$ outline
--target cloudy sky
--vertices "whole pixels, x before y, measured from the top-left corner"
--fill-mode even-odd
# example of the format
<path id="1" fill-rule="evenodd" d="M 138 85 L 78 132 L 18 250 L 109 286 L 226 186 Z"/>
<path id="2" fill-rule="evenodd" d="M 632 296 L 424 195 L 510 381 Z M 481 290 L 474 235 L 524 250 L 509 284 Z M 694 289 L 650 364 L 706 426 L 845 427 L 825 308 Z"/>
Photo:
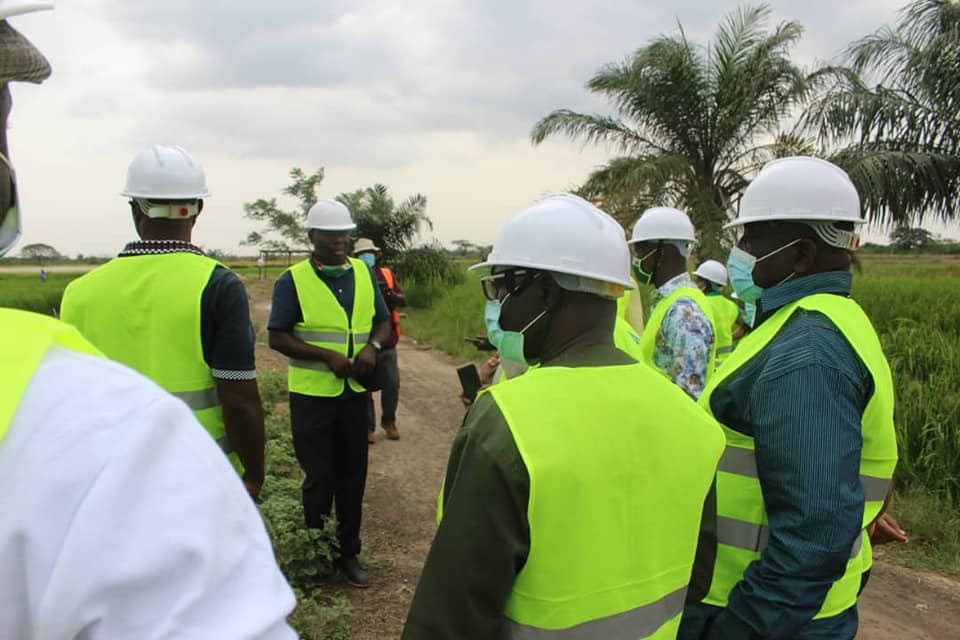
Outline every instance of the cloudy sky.
<path id="1" fill-rule="evenodd" d="M 588 148 L 559 139 L 534 148 L 527 139 L 533 122 L 557 107 L 606 112 L 606 106 L 587 95 L 582 85 L 601 64 L 622 59 L 653 36 L 675 29 L 678 20 L 693 41 L 706 41 L 723 15 L 737 5 L 727 1 L 528 0 L 60 0 L 56 10 L 14 18 L 10 21 L 48 56 L 55 72 L 43 86 L 16 85 L 9 138 L 27 220 L 23 243 L 47 242 L 66 254 L 110 255 L 133 235 L 126 204 L 119 195 L 129 158 L 139 149 L 159 142 L 180 143 L 204 163 L 212 196 L 196 227 L 195 241 L 204 247 L 234 251 L 255 224 L 242 218 L 242 203 L 280 193 L 292 166 L 327 169 L 321 198 L 383 181 L 399 199 L 417 192 L 427 195 L 434 231 L 424 237 L 490 243 L 504 218 L 547 192 L 569 189 L 611 154 L 609 150 Z M 795 57 L 806 66 L 835 56 L 852 40 L 894 20 L 902 0 L 771 2 L 777 20 L 797 19 L 808 29 Z"/>

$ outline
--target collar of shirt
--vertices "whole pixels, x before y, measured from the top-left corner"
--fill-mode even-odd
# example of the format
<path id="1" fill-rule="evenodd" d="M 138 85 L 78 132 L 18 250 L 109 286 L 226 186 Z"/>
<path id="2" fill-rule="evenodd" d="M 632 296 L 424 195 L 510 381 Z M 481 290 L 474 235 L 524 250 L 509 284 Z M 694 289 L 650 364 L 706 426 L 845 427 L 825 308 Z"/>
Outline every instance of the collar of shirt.
<path id="1" fill-rule="evenodd" d="M 655 301 L 667 297 L 677 289 L 683 287 L 692 287 L 696 288 L 696 285 L 687 272 L 684 272 L 667 281 L 657 289 L 656 289 L 652 297 Z"/>
<path id="2" fill-rule="evenodd" d="M 193 253 L 197 255 L 205 255 L 203 250 L 189 242 L 177 240 L 142 240 L 128 243 L 118 255 L 122 257 L 142 255 L 156 255 L 182 252 Z"/>
<path id="3" fill-rule="evenodd" d="M 770 288 L 764 289 L 759 300 L 758 309 L 758 320 L 761 322 L 780 308 L 807 296 L 822 293 L 828 293 L 849 296 L 852 284 L 852 274 L 847 271 L 829 271 L 796 278 Z"/>

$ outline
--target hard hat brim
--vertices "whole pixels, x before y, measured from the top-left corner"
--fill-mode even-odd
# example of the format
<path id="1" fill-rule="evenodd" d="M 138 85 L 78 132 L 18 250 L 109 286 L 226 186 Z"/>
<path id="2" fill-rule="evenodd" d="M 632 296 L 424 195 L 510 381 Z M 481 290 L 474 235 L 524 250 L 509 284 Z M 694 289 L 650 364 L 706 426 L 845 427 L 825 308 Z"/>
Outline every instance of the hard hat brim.
<path id="1" fill-rule="evenodd" d="M 580 277 L 589 278 L 622 286 L 628 289 L 636 289 L 636 284 L 629 277 L 623 280 L 611 278 L 607 275 L 596 273 L 589 273 L 582 270 L 577 271 L 564 269 L 555 265 L 546 265 L 529 261 L 518 260 L 509 262 L 495 261 L 488 260 L 471 266 L 467 270 L 481 277 L 487 276 L 495 267 L 509 267 L 535 269 L 541 271 L 560 273 Z"/>
<path id="2" fill-rule="evenodd" d="M 322 227 L 307 227 L 308 230 L 329 231 L 351 231 L 357 229 L 356 224 L 352 224 L 350 225 L 330 225 Z"/>
<path id="3" fill-rule="evenodd" d="M 155 194 L 130 191 L 123 191 L 119 194 L 124 197 L 133 198 L 143 198 L 155 200 L 195 200 L 210 197 L 210 193 L 206 192 L 199 194 L 194 193 L 190 194 L 164 194 L 162 197 Z"/>
<path id="4" fill-rule="evenodd" d="M 674 238 L 652 237 L 644 237 L 642 238 L 632 238 L 626 242 L 631 245 L 643 242 L 657 242 L 661 241 L 666 242 L 686 242 L 692 245 L 697 243 L 697 239 L 687 238 Z"/>
<path id="5" fill-rule="evenodd" d="M 777 214 L 769 214 L 739 218 L 724 225 L 723 229 L 727 230 L 757 222 L 846 222 L 856 224 L 863 224 L 867 221 L 859 217 L 840 217 L 828 214 L 810 214 L 794 215 L 786 213 L 779 213 Z"/>

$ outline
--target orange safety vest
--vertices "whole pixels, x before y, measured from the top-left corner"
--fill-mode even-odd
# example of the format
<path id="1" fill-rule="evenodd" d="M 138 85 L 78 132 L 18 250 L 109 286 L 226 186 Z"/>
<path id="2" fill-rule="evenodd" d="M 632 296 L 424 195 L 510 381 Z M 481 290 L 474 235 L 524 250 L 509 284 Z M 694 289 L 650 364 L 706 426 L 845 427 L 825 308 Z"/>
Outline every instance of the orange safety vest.
<path id="1" fill-rule="evenodd" d="M 380 271 L 383 276 L 388 287 L 392 290 L 395 288 L 396 281 L 394 275 L 390 269 L 385 267 L 379 267 Z M 400 335 L 400 326 L 399 321 L 400 319 L 399 312 L 395 309 L 391 311 L 391 318 L 392 330 L 396 338 L 399 339 Z"/>

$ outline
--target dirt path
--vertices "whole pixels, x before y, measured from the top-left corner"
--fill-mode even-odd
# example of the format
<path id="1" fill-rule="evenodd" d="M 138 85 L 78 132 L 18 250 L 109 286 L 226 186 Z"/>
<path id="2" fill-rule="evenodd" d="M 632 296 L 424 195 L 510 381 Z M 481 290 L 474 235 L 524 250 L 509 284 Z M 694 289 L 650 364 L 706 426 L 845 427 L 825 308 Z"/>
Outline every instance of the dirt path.
<path id="1" fill-rule="evenodd" d="M 351 640 L 385 640 L 399 637 L 423 561 L 433 536 L 435 503 L 451 443 L 464 413 L 456 394 L 459 387 L 454 369 L 459 363 L 443 354 L 405 340 L 400 344 L 401 398 L 397 422 L 403 438 L 396 442 L 384 440 L 381 431 L 370 451 L 369 476 L 364 504 L 363 559 L 369 567 L 373 585 L 365 591 L 335 584 L 331 590 L 350 599 L 356 618 Z M 938 577 L 877 562 L 867 589 L 860 600 L 861 640 L 947 640 L 960 637 L 960 584 Z M 248 282 L 257 327 L 265 326 L 269 297 L 268 283 Z M 264 344 L 260 367 L 283 367 L 282 360 L 269 353 Z"/>

